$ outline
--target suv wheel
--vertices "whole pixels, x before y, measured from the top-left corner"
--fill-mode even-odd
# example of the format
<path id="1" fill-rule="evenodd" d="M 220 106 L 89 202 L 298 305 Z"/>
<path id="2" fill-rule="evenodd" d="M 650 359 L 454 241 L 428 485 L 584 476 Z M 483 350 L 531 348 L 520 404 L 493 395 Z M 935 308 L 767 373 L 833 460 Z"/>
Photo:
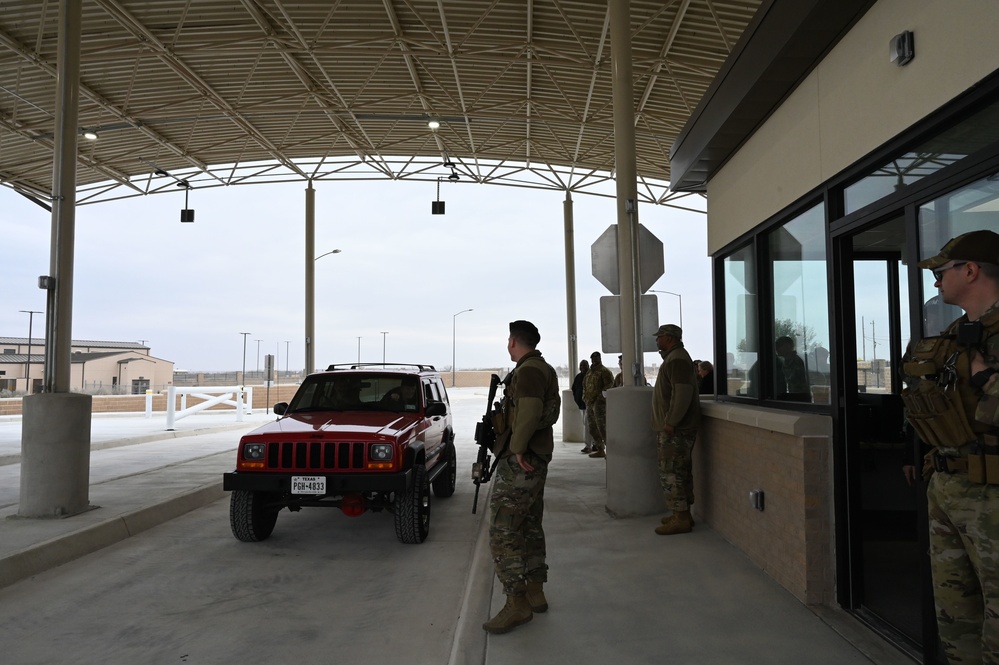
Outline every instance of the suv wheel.
<path id="1" fill-rule="evenodd" d="M 420 544 L 426 539 L 429 529 L 431 505 L 430 487 L 425 466 L 423 463 L 414 465 L 413 483 L 408 492 L 396 498 L 395 515 L 395 528 L 397 537 L 403 544 Z"/>
<path id="2" fill-rule="evenodd" d="M 279 511 L 265 505 L 274 498 L 271 494 L 246 490 L 235 490 L 231 492 L 230 503 L 230 523 L 233 534 L 239 540 L 245 542 L 258 542 L 266 539 L 273 533 Z"/>
<path id="3" fill-rule="evenodd" d="M 457 469 L 456 451 L 453 443 L 448 443 L 444 452 L 441 463 L 447 464 L 447 468 L 439 474 L 432 484 L 434 495 L 439 498 L 446 498 L 453 495 L 456 487 Z"/>

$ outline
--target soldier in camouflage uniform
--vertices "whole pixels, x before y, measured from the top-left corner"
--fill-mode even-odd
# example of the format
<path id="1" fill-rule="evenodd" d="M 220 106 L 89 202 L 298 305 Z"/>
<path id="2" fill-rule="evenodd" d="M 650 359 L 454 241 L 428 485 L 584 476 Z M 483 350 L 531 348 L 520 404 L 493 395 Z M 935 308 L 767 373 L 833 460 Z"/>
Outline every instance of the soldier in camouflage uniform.
<path id="1" fill-rule="evenodd" d="M 498 440 L 496 478 L 490 501 L 490 545 L 498 579 L 502 584 L 508 601 L 498 614 L 483 625 L 484 630 L 493 633 L 504 633 L 531 620 L 534 612 L 544 612 L 549 608 L 542 586 L 547 581 L 546 546 L 543 525 L 544 487 L 554 448 L 552 425 L 557 421 L 560 411 L 560 398 L 557 374 L 536 349 L 541 337 L 536 327 L 528 321 L 515 321 L 510 324 L 508 349 L 512 361 L 517 363 L 508 382 L 504 400 L 505 430 Z"/>
<path id="2" fill-rule="evenodd" d="M 935 257 L 919 262 L 919 267 L 932 269 L 943 302 L 961 307 L 966 313 L 951 324 L 940 337 L 929 337 L 913 345 L 913 360 L 905 364 L 906 375 L 922 377 L 917 386 L 903 391 L 909 420 L 924 441 L 934 446 L 927 458 L 931 476 L 927 492 L 930 533 L 930 554 L 938 628 L 942 646 L 951 664 L 999 663 L 999 515 L 999 285 L 999 235 L 991 231 L 973 231 L 950 240 Z M 941 389 L 950 407 L 946 413 L 930 414 L 920 397 Z M 945 428 L 938 425 L 952 416 L 955 420 Z"/>
<path id="3" fill-rule="evenodd" d="M 588 430 L 595 450 L 588 456 L 596 458 L 606 457 L 606 399 L 603 393 L 613 387 L 614 377 L 610 370 L 602 364 L 600 353 L 595 351 L 591 355 L 591 366 L 584 379 L 584 401 L 586 405 L 586 410 Z"/>
<path id="4" fill-rule="evenodd" d="M 660 478 L 666 498 L 666 505 L 673 512 L 662 519 L 662 524 L 654 530 L 660 535 L 671 535 L 690 532 L 694 525 L 689 506 L 694 501 L 691 453 L 695 442 L 700 419 L 699 384 L 692 360 L 682 343 L 682 330 L 678 325 L 661 325 L 656 334 L 657 345 L 663 360 L 653 392 L 652 427 L 657 434 Z"/>

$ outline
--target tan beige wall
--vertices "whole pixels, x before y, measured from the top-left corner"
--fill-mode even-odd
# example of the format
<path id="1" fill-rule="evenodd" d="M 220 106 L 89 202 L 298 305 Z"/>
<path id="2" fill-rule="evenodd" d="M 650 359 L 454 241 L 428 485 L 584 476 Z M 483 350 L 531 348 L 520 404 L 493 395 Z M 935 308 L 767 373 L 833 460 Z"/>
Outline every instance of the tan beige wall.
<path id="1" fill-rule="evenodd" d="M 705 417 L 694 455 L 695 495 L 694 513 L 735 546 L 744 551 L 753 562 L 804 603 L 816 605 L 832 604 L 835 599 L 831 440 L 831 419 L 825 416 L 802 414 L 702 401 Z M 751 490 L 764 490 L 764 511 L 751 507 L 749 496 Z"/>
<path id="2" fill-rule="evenodd" d="M 117 413 L 144 412 L 146 401 L 145 395 L 98 395 L 93 397 L 92 413 Z M 269 397 L 266 386 L 253 386 L 252 409 L 262 409 L 282 401 L 289 401 L 299 386 L 295 384 L 271 386 Z M 490 374 L 495 373 L 505 377 L 506 370 L 455 372 L 455 387 L 488 387 Z M 0 416 L 20 415 L 22 410 L 21 398 L 0 398 Z M 166 412 L 167 396 L 163 394 L 153 394 L 153 412 Z M 446 387 L 451 388 L 451 373 L 445 373 L 441 375 Z M 192 396 L 188 396 L 187 407 L 193 406 L 202 401 Z M 232 409 L 228 406 L 215 406 L 210 409 Z M 176 408 L 180 408 L 180 397 Z"/>
<path id="3" fill-rule="evenodd" d="M 993 0 L 880 0 L 708 184 L 708 252 L 713 253 L 917 122 L 999 68 L 999 49 L 995 45 L 995 26 L 999 21 L 999 4 Z M 889 62 L 889 39 L 907 29 L 915 34 L 915 58 L 903 68 Z"/>
<path id="4" fill-rule="evenodd" d="M 71 389 L 78 390 L 90 389 L 97 382 L 110 391 L 116 377 L 122 390 L 129 390 L 133 379 L 146 378 L 153 390 L 158 390 L 173 383 L 173 363 L 135 352 L 128 352 L 91 360 L 84 363 L 74 362 L 71 366 Z M 119 361 L 127 358 L 132 360 L 119 366 Z"/>

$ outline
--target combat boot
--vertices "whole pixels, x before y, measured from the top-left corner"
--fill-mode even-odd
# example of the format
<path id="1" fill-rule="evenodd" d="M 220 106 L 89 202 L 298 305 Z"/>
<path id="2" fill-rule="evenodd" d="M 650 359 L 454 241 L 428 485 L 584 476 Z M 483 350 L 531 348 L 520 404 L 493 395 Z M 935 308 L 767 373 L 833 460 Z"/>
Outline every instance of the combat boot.
<path id="1" fill-rule="evenodd" d="M 673 515 L 661 517 L 661 523 L 664 524 L 668 523 L 672 519 Z M 696 524 L 691 513 L 690 522 L 690 526 L 693 528 Z"/>
<path id="2" fill-rule="evenodd" d="M 533 612 L 536 613 L 543 613 L 547 611 L 548 605 L 543 589 L 543 582 L 527 581 L 527 598 Z"/>
<path id="3" fill-rule="evenodd" d="M 655 529 L 655 532 L 660 535 L 672 535 L 692 532 L 693 521 L 689 511 L 679 511 L 675 512 L 660 526 Z"/>
<path id="4" fill-rule="evenodd" d="M 598 449 L 588 455 L 591 458 L 605 458 L 606 454 L 604 449 Z"/>
<path id="5" fill-rule="evenodd" d="M 519 595 L 508 595 L 505 606 L 491 619 L 483 624 L 483 629 L 492 634 L 500 634 L 508 632 L 514 628 L 531 621 L 533 617 L 533 612 L 525 594 Z"/>

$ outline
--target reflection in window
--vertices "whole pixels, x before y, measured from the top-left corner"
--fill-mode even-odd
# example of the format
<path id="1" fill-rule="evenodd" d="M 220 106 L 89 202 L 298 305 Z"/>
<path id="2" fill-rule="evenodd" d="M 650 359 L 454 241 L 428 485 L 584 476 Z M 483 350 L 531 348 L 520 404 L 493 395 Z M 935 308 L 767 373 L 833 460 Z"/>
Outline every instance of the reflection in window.
<path id="1" fill-rule="evenodd" d="M 772 367 L 772 386 L 766 397 L 789 401 L 829 403 L 829 335 L 824 210 L 819 204 L 769 234 L 767 245 L 772 267 L 771 282 L 773 286 Z"/>
<path id="2" fill-rule="evenodd" d="M 995 140 L 994 128 L 999 125 L 999 102 L 993 104 L 884 165 L 844 190 L 845 213 L 849 214 L 927 176 L 931 175 L 981 149 Z"/>
<path id="3" fill-rule="evenodd" d="M 936 255 L 942 246 L 953 237 L 972 231 L 989 229 L 999 231 L 999 172 L 923 205 L 919 209 L 919 254 L 920 260 Z M 923 295 L 933 295 L 932 287 L 933 279 L 927 270 L 923 278 L 929 280 L 931 290 Z"/>
<path id="4" fill-rule="evenodd" d="M 759 396 L 758 380 L 750 375 L 750 370 L 757 367 L 758 349 L 757 331 L 756 268 L 751 245 L 738 250 L 724 260 L 724 285 L 726 336 L 725 342 L 727 375 L 727 394 L 755 397 Z"/>

